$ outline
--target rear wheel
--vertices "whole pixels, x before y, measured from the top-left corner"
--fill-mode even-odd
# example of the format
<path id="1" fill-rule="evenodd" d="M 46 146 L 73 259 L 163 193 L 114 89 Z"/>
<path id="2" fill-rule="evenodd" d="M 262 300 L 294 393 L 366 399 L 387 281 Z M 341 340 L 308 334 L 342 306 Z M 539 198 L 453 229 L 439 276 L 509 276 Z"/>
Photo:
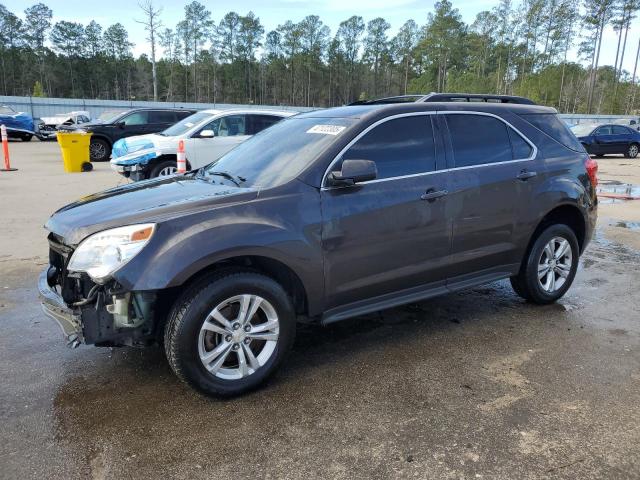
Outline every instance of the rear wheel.
<path id="1" fill-rule="evenodd" d="M 99 138 L 91 139 L 89 148 L 90 152 L 90 157 L 91 161 L 95 161 L 99 162 L 108 160 L 111 152 L 111 147 L 108 142 Z"/>
<path id="2" fill-rule="evenodd" d="M 156 165 L 151 169 L 149 177 L 152 178 L 173 175 L 177 172 L 177 162 L 174 160 L 166 160 L 161 162 Z"/>
<path id="3" fill-rule="evenodd" d="M 634 143 L 629 146 L 626 155 L 629 158 L 636 158 L 638 155 L 640 149 L 638 144 Z"/>
<path id="4" fill-rule="evenodd" d="M 167 322 L 164 339 L 165 349 L 170 366 L 180 379 L 203 393 L 221 396 L 237 395 L 257 387 L 273 374 L 291 347 L 295 336 L 295 316 L 291 300 L 281 286 L 269 277 L 249 271 L 228 271 L 210 276 L 195 284 L 176 302 Z"/>
<path id="5" fill-rule="evenodd" d="M 564 295 L 570 287 L 575 277 L 579 259 L 579 248 L 576 236 L 572 229 L 563 224 L 556 224 L 548 227 L 538 236 L 523 262 L 520 272 L 515 276 L 511 278 L 511 284 L 517 294 L 533 303 L 546 304 L 553 303 Z"/>

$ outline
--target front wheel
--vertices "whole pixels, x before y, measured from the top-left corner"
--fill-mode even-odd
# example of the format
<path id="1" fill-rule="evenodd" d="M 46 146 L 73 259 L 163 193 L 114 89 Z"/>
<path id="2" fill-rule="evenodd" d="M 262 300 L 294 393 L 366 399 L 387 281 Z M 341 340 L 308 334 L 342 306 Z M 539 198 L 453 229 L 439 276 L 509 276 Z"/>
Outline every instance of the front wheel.
<path id="1" fill-rule="evenodd" d="M 258 387 L 275 371 L 292 345 L 295 335 L 295 314 L 290 298 L 281 286 L 269 277 L 250 271 L 230 271 L 212 275 L 190 287 L 173 307 L 166 325 L 164 341 L 167 358 L 172 369 L 180 379 L 205 394 L 221 396 L 237 395 Z"/>
<path id="2" fill-rule="evenodd" d="M 99 162 L 108 160 L 111 152 L 111 148 L 108 142 L 102 139 L 98 138 L 96 139 L 91 139 L 89 148 L 90 158 L 91 161 Z"/>
<path id="3" fill-rule="evenodd" d="M 150 172 L 149 178 L 161 177 L 173 175 L 177 173 L 177 162 L 174 160 L 165 160 L 153 166 Z"/>
<path id="4" fill-rule="evenodd" d="M 567 292 L 575 277 L 579 260 L 579 247 L 575 234 L 571 228 L 563 224 L 556 224 L 548 227 L 538 236 L 523 262 L 519 274 L 511 278 L 511 283 L 516 293 L 527 300 L 539 304 L 547 304 L 555 302 Z"/>
<path id="5" fill-rule="evenodd" d="M 638 156 L 639 150 L 639 145 L 634 143 L 629 146 L 626 155 L 629 158 L 635 158 Z"/>
<path id="6" fill-rule="evenodd" d="M 32 140 L 33 136 L 34 135 L 28 134 L 23 134 L 21 138 L 23 142 L 30 142 Z"/>

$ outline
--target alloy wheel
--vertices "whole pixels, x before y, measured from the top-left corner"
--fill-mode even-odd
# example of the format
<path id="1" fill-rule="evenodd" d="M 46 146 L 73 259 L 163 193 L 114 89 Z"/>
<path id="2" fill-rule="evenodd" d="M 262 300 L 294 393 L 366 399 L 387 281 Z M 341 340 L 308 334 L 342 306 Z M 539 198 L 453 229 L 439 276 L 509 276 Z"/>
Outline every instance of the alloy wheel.
<path id="1" fill-rule="evenodd" d="M 174 175 L 177 171 L 177 167 L 173 166 L 168 166 L 164 168 L 159 171 L 158 176 L 167 176 Z"/>
<path id="2" fill-rule="evenodd" d="M 554 237 L 545 245 L 538 262 L 538 281 L 541 288 L 548 293 L 552 293 L 562 288 L 566 281 L 571 271 L 572 265 L 572 250 L 569 241 L 561 237 Z"/>
<path id="3" fill-rule="evenodd" d="M 229 298 L 218 304 L 206 317 L 200 330 L 198 341 L 198 351 L 201 362 L 210 374 L 225 380 L 239 380 L 252 374 L 265 365 L 276 349 L 279 335 L 279 320 L 275 308 L 265 299 L 257 295 L 245 294 Z"/>

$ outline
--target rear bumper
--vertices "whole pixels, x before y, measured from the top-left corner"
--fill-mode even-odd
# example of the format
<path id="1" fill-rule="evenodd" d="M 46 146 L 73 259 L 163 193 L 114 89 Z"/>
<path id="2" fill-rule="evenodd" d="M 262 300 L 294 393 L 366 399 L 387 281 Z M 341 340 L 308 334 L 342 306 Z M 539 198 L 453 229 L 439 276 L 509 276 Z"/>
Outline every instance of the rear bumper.
<path id="1" fill-rule="evenodd" d="M 38 285 L 39 294 L 42 308 L 45 315 L 57 323 L 70 346 L 76 346 L 83 341 L 81 316 L 79 311 L 69 308 L 64 302 L 61 296 L 50 287 L 47 280 L 47 269 L 40 274 Z"/>

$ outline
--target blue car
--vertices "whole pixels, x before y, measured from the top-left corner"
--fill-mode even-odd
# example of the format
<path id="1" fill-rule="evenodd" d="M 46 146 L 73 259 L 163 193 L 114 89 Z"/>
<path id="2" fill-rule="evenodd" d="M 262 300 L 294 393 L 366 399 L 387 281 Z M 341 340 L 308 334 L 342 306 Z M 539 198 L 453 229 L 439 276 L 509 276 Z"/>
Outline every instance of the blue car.
<path id="1" fill-rule="evenodd" d="M 10 107 L 5 105 L 0 105 L 0 125 L 6 125 L 8 136 L 11 138 L 18 138 L 24 141 L 30 141 L 35 134 L 33 118 L 29 114 L 22 112 L 17 112 Z"/>
<path id="2" fill-rule="evenodd" d="M 570 128 L 589 153 L 599 157 L 609 154 L 623 154 L 629 158 L 636 158 L 640 150 L 640 132 L 626 126 L 616 124 L 594 125 L 588 125 L 576 125 Z"/>

